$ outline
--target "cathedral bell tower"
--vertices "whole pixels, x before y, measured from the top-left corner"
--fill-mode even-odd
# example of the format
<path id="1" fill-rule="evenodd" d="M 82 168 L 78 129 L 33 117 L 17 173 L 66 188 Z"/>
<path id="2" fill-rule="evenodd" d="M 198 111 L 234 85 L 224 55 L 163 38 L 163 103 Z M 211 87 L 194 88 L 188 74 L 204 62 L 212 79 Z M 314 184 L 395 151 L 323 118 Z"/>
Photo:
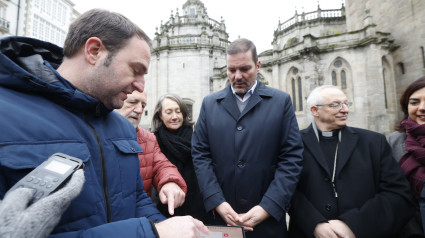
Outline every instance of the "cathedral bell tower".
<path id="1" fill-rule="evenodd" d="M 182 97 L 190 112 L 192 119 L 196 121 L 201 107 L 202 99 L 212 91 L 210 84 L 211 77 L 214 75 L 214 68 L 223 67 L 226 65 L 226 48 L 229 43 L 225 24 L 223 18 L 219 21 L 210 18 L 207 13 L 207 9 L 201 1 L 197 0 L 188 0 L 183 4 L 181 12 L 177 7 L 174 14 L 172 9 L 169 19 L 165 23 L 161 21 L 159 28 L 157 28 L 153 42 L 151 61 L 149 73 L 146 77 L 146 91 L 148 95 L 148 100 L 147 113 L 143 116 L 141 125 L 146 128 L 150 127 L 153 111 L 158 98 L 162 95 L 168 93 L 175 93 Z"/>

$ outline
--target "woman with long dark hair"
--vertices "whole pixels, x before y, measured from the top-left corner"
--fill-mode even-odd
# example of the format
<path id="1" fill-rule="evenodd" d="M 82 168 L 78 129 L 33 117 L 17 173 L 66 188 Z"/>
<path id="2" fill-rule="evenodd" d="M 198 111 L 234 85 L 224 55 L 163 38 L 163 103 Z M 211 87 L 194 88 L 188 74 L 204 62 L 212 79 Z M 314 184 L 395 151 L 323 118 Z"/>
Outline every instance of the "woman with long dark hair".
<path id="1" fill-rule="evenodd" d="M 418 213 L 414 220 L 409 222 L 403 231 L 407 237 L 424 237 L 423 227 L 425 227 L 425 189 L 423 191 L 425 179 L 425 77 L 421 77 L 408 86 L 403 93 L 400 99 L 400 103 L 404 116 L 398 127 L 398 131 L 391 133 L 389 137 L 389 142 L 392 148 L 394 158 L 398 160 L 404 174 L 409 181 L 412 193 L 418 205 Z M 407 236 L 407 233 L 412 234 L 423 234 L 420 236 Z"/>

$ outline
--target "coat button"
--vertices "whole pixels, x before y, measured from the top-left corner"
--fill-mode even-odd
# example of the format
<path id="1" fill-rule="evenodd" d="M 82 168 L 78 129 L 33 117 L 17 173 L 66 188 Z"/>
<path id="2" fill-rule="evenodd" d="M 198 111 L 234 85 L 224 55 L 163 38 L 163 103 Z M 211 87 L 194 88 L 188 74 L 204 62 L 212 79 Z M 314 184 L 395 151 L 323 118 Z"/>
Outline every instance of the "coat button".
<path id="1" fill-rule="evenodd" d="M 329 177 L 325 177 L 324 180 L 325 182 L 329 182 L 330 181 Z"/>
<path id="2" fill-rule="evenodd" d="M 239 131 L 240 131 L 244 128 L 242 126 L 238 126 L 237 129 Z"/>
<path id="3" fill-rule="evenodd" d="M 327 204 L 325 207 L 326 210 L 329 211 L 333 208 L 332 207 L 330 204 Z"/>
<path id="4" fill-rule="evenodd" d="M 241 168 L 244 166 L 244 161 L 243 160 L 239 160 L 237 163 L 237 165 L 240 169 Z"/>

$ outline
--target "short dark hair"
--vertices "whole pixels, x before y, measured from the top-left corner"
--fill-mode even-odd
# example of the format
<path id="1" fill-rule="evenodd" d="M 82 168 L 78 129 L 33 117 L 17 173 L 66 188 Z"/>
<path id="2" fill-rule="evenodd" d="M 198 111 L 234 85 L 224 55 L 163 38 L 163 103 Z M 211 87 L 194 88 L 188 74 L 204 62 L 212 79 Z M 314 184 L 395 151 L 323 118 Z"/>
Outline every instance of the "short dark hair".
<path id="1" fill-rule="evenodd" d="M 176 94 L 169 93 L 169 94 L 162 95 L 159 99 L 154 110 L 154 113 L 152 121 L 152 132 L 154 132 L 158 131 L 161 126 L 163 125 L 163 121 L 160 117 L 162 110 L 162 103 L 166 98 L 176 102 L 178 105 L 182 114 L 183 118 L 183 124 L 181 125 L 188 125 L 192 126 L 194 124 L 191 120 L 190 122 L 189 113 L 186 105 L 181 98 L 181 97 Z"/>
<path id="2" fill-rule="evenodd" d="M 255 64 L 257 63 L 258 59 L 257 50 L 256 52 L 256 47 L 253 42 L 249 40 L 244 38 L 240 38 L 230 43 L 226 51 L 227 55 L 232 55 L 240 53 L 244 53 L 248 51 L 251 51 L 252 55 L 252 58 Z"/>
<path id="3" fill-rule="evenodd" d="M 408 109 L 409 99 L 412 94 L 418 90 L 424 88 L 425 86 L 425 76 L 423 76 L 412 83 L 406 88 L 402 95 L 400 99 L 400 105 L 402 110 L 404 114 L 402 121 L 408 118 L 409 112 L 408 114 Z M 403 127 L 401 123 L 400 124 L 398 130 L 401 131 L 405 131 L 405 128 Z"/>
<path id="4" fill-rule="evenodd" d="M 107 61 L 110 61 L 113 55 L 124 46 L 129 39 L 136 35 L 147 42 L 151 48 L 151 41 L 145 32 L 127 18 L 121 14 L 101 9 L 93 9 L 86 12 L 79 17 L 70 25 L 67 36 L 64 43 L 63 52 L 65 57 L 72 57 L 81 49 L 90 37 L 98 37 L 109 52 Z"/>

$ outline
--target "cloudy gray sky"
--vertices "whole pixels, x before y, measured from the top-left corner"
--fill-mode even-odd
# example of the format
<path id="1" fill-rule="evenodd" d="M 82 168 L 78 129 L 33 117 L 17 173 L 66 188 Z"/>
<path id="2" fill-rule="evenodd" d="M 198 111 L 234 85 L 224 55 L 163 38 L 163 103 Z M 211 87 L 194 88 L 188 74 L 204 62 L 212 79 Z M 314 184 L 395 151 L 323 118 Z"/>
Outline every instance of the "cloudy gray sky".
<path id="1" fill-rule="evenodd" d="M 298 13 L 305 12 L 315 11 L 319 2 L 321 9 L 339 9 L 344 0 L 249 0 L 201 0 L 207 9 L 207 12 L 210 18 L 220 21 L 221 17 L 225 20 L 226 28 L 229 35 L 229 40 L 231 41 L 240 37 L 247 38 L 253 41 L 256 45 L 259 53 L 272 48 L 271 43 L 273 39 L 273 32 L 277 27 L 279 20 L 283 22 L 295 15 L 295 9 Z M 137 24 L 153 39 L 155 28 L 160 26 L 161 20 L 165 23 L 169 19 L 172 9 L 174 14 L 177 7 L 181 16 L 182 14 L 182 5 L 188 0 L 101 0 L 71 0 L 75 5 L 76 10 L 82 13 L 93 8 L 102 8 L 121 13 Z"/>

